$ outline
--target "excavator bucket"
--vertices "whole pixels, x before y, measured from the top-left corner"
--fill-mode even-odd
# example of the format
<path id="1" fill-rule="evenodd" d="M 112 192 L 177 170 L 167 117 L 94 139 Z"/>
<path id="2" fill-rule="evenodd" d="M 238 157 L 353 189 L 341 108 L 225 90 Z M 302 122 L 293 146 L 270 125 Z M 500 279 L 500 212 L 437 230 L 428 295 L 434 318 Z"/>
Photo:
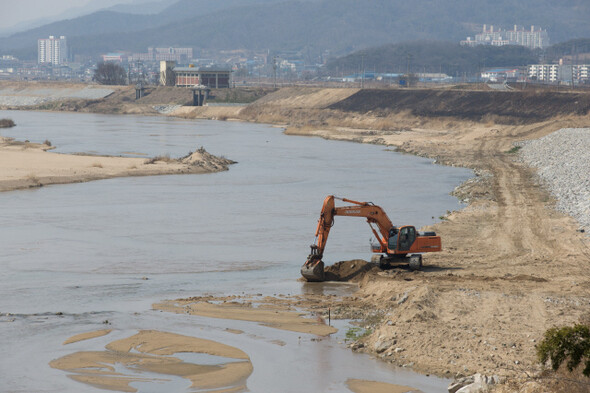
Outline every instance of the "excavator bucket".
<path id="1" fill-rule="evenodd" d="M 320 253 L 316 244 L 313 244 L 310 246 L 311 250 L 306 261 L 301 269 L 301 275 L 309 282 L 321 282 L 325 280 L 324 268 L 324 264 L 322 260 L 322 254 Z"/>
<path id="2" fill-rule="evenodd" d="M 309 282 L 321 282 L 325 280 L 324 267 L 324 263 L 321 259 L 309 258 L 306 262 L 301 269 L 301 275 Z"/>

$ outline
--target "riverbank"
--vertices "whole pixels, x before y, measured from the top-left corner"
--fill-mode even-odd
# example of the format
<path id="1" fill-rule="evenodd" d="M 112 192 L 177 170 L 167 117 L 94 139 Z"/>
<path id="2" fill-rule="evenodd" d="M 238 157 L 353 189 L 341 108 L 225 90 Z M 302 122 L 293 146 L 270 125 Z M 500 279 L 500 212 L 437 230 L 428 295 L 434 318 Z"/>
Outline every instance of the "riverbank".
<path id="1" fill-rule="evenodd" d="M 48 141 L 43 144 L 18 141 L 12 138 L 0 137 L 0 192 L 21 189 L 34 188 L 52 184 L 76 183 L 118 177 L 162 175 L 196 173 L 209 173 L 227 170 L 232 161 L 209 154 L 202 148 L 183 158 L 175 159 L 168 157 L 156 157 L 151 159 L 139 158 L 60 154 L 49 152 L 53 147 Z"/>
<path id="2" fill-rule="evenodd" d="M 547 328 L 575 323 L 586 319 L 590 281 L 585 273 L 589 252 L 589 237 L 578 231 L 579 225 L 573 218 L 554 209 L 556 201 L 538 182 L 534 171 L 519 160 L 514 143 L 543 137 L 563 128 L 581 128 L 590 125 L 585 98 L 578 93 L 561 93 L 557 97 L 506 92 L 492 94 L 494 99 L 473 101 L 471 93 L 463 91 L 455 93 L 396 91 L 373 101 L 357 89 L 282 89 L 245 107 L 182 107 L 171 115 L 190 118 L 236 119 L 286 125 L 286 133 L 382 145 L 404 152 L 433 158 L 438 163 L 473 168 L 479 176 L 457 188 L 456 195 L 469 204 L 466 209 L 446 214 L 433 229 L 443 238 L 443 252 L 424 255 L 424 271 L 411 272 L 401 269 L 356 274 L 360 290 L 351 297 L 307 296 L 278 301 L 286 308 L 294 306 L 316 311 L 324 320 L 329 307 L 333 317 L 363 319 L 368 334 L 351 346 L 355 350 L 370 353 L 386 361 L 427 373 L 456 377 L 478 373 L 500 376 L 506 383 L 496 387 L 496 391 L 541 391 L 551 383 L 535 358 L 535 346 Z M 384 179 L 390 187 L 404 187 L 395 183 L 393 167 L 391 179 Z M 374 106 L 359 105 L 366 100 Z"/>

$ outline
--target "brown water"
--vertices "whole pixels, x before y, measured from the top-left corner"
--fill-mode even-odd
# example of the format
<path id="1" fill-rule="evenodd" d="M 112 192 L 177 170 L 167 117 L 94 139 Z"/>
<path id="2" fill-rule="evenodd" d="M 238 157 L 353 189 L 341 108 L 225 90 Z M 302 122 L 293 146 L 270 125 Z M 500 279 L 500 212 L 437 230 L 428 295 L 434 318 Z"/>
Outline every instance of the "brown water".
<path id="1" fill-rule="evenodd" d="M 344 348 L 345 324 L 337 336 L 317 342 L 309 336 L 266 328 L 252 323 L 183 316 L 151 311 L 151 302 L 188 296 L 254 293 L 287 295 L 319 290 L 328 293 L 345 293 L 351 290 L 349 285 L 310 286 L 297 281 L 300 267 L 307 255 L 323 199 L 329 193 L 357 200 L 370 200 L 383 207 L 395 224 L 427 225 L 448 210 L 460 208 L 456 200 L 447 193 L 471 175 L 471 171 L 434 165 L 429 160 L 387 151 L 383 147 L 283 135 L 279 129 L 263 125 L 212 121 L 191 121 L 154 117 L 0 111 L 0 116 L 14 119 L 18 126 L 1 134 L 41 142 L 48 138 L 62 152 L 88 152 L 119 155 L 182 155 L 203 145 L 210 152 L 239 161 L 226 172 L 217 174 L 124 178 L 80 184 L 52 186 L 0 194 L 0 314 L 0 377 L 5 391 L 100 391 L 67 378 L 64 372 L 49 368 L 48 361 L 77 350 L 99 350 L 115 336 L 126 337 L 141 329 L 155 329 L 215 340 L 236 346 L 250 355 L 255 370 L 246 383 L 252 392 L 346 391 L 345 380 L 351 377 L 414 386 L 426 392 L 443 391 L 448 381 L 400 370 Z M 370 258 L 369 243 L 371 232 L 363 220 L 341 218 L 331 232 L 324 260 L 329 264 L 343 259 Z M 104 328 L 105 319 L 115 331 L 110 337 L 64 346 L 60 344 L 71 335 Z M 185 380 L 176 380 L 167 385 L 139 384 L 140 391 L 188 391 Z M 226 332 L 226 327 L 245 331 L 239 335 Z"/>

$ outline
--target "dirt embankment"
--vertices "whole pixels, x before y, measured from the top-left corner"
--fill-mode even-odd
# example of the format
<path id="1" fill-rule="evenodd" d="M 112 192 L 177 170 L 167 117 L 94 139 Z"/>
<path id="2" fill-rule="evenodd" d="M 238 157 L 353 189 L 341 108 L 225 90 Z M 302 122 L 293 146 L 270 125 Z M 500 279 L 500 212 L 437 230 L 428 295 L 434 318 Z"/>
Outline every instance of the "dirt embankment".
<path id="1" fill-rule="evenodd" d="M 48 82 L 0 82 L 0 109 L 14 109 L 68 111 L 113 114 L 167 114 L 181 107 L 191 108 L 194 93 L 189 88 L 157 86 L 144 86 L 141 98 L 136 98 L 136 85 L 120 86 L 90 85 L 75 83 Z M 241 87 L 233 89 L 211 89 L 206 102 L 226 108 L 227 113 L 223 112 L 219 106 L 193 108 L 193 110 L 200 109 L 198 117 L 206 118 L 231 117 L 238 108 L 233 106 L 237 104 L 247 105 L 277 89 Z"/>
<path id="2" fill-rule="evenodd" d="M 476 121 L 492 121 L 503 124 L 518 124 L 537 123 L 557 116 L 572 115 L 586 115 L 590 109 L 590 94 L 586 93 L 564 92 L 495 91 L 432 90 L 362 90 L 347 98 L 331 105 L 327 108 L 347 112 L 367 113 L 374 112 L 383 115 L 408 111 L 415 116 L 438 117 L 452 117 Z"/>

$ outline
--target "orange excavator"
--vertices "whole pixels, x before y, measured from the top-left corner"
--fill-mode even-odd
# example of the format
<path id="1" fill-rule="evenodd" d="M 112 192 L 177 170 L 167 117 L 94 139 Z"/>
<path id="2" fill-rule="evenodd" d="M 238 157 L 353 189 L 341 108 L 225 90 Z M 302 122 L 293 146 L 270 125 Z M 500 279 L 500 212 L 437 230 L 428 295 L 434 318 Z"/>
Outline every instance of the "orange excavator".
<path id="1" fill-rule="evenodd" d="M 422 266 L 422 257 L 421 253 L 441 251 L 441 238 L 433 232 L 417 232 L 415 227 L 407 225 L 399 227 L 395 227 L 382 208 L 370 202 L 360 202 L 330 195 L 325 198 L 316 230 L 314 244 L 311 245 L 311 252 L 301 270 L 302 276 L 308 281 L 324 281 L 324 264 L 322 260 L 323 254 L 328 238 L 329 232 L 334 224 L 334 216 L 365 217 L 378 243 L 371 243 L 372 252 L 377 254 L 370 259 L 374 263 L 378 263 L 381 268 L 387 267 L 392 263 L 408 263 L 411 270 L 419 270 Z M 352 204 L 348 206 L 335 207 L 335 199 Z"/>

